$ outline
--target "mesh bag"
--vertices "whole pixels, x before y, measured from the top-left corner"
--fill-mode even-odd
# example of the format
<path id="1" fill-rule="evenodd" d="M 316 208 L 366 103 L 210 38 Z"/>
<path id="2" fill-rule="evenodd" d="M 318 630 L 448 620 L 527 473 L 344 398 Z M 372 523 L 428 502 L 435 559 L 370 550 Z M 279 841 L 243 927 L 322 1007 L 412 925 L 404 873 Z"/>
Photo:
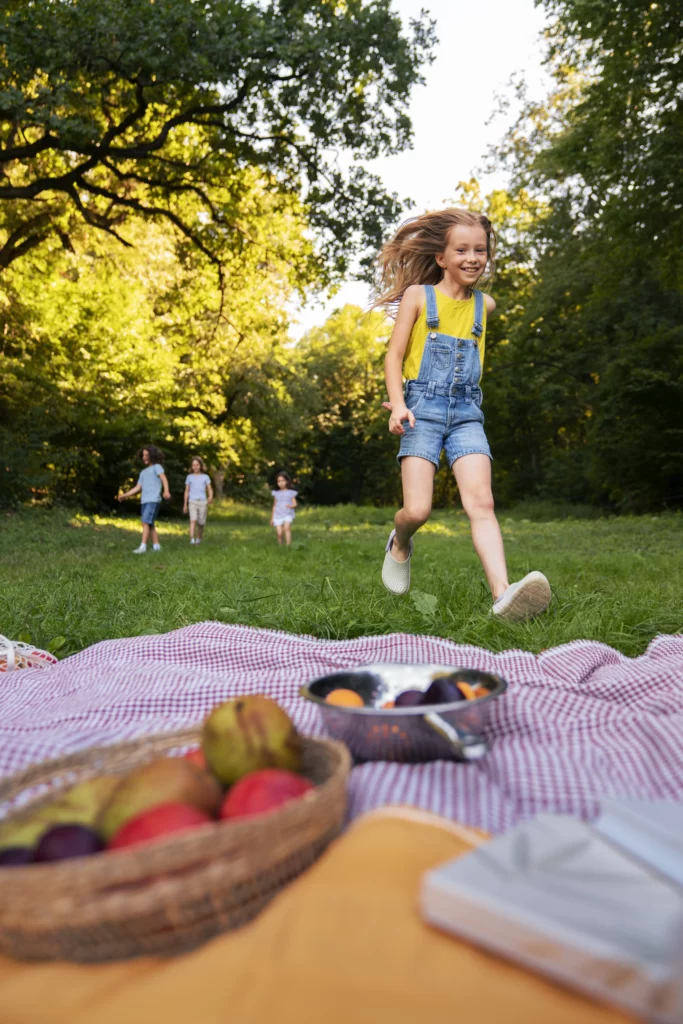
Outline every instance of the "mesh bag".
<path id="1" fill-rule="evenodd" d="M 53 654 L 20 641 L 12 641 L 0 633 L 0 673 L 8 672 L 23 668 L 43 668 L 56 664 L 58 660 Z"/>

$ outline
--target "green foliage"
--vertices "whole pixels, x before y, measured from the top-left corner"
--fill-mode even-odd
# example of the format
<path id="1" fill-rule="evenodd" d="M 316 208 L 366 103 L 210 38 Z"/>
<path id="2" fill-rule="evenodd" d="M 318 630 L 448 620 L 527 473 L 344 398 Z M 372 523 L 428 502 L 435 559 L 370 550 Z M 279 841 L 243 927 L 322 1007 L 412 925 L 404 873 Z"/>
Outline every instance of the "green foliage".
<path id="1" fill-rule="evenodd" d="M 0 18 L 0 199 L 12 201 L 0 269 L 51 236 L 67 245 L 75 225 L 84 222 L 130 243 L 128 223 L 130 216 L 167 221 L 211 260 L 222 265 L 225 254 L 256 243 L 240 209 L 253 184 L 243 172 L 256 167 L 276 206 L 296 193 L 305 204 L 319 243 L 309 254 L 319 273 L 341 273 L 355 253 L 377 245 L 387 224 L 394 220 L 400 206 L 375 177 L 355 165 L 348 174 L 339 170 L 335 151 L 345 150 L 358 159 L 396 152 L 408 146 L 412 129 L 406 112 L 408 97 L 433 44 L 433 25 L 424 13 L 405 35 L 389 0 L 270 0 L 266 3 L 238 0 L 38 0 L 4 6 Z"/>
<path id="2" fill-rule="evenodd" d="M 549 575 L 555 597 L 547 613 L 527 624 L 509 625 L 489 615 L 490 599 L 463 513 L 437 512 L 416 540 L 412 594 L 400 599 L 387 593 L 380 581 L 381 563 L 394 509 L 342 506 L 298 510 L 291 549 L 278 547 L 265 510 L 221 503 L 210 512 L 204 543 L 196 549 L 188 544 L 187 522 L 166 518 L 166 506 L 160 523 L 161 553 L 134 557 L 140 523 L 132 517 L 72 516 L 38 509 L 2 517 L 3 586 L 0 590 L 0 620 L 8 637 L 26 636 L 43 648 L 67 638 L 57 650 L 60 658 L 102 639 L 162 632 L 204 620 L 219 620 L 338 639 L 362 635 L 404 632 L 441 636 L 495 650 L 515 648 L 537 651 L 580 638 L 598 639 L 634 656 L 642 652 L 654 634 L 682 630 L 680 594 L 683 583 L 683 550 L 680 544 L 681 516 L 588 518 L 539 519 L 532 505 L 501 519 L 513 579 L 538 566 Z M 551 509 L 538 509 L 544 518 Z"/>
<path id="3" fill-rule="evenodd" d="M 683 155 L 679 141 L 683 131 L 680 96 L 683 85 L 680 21 L 671 5 L 628 0 L 542 0 L 552 17 L 549 33 L 549 62 L 557 88 L 544 104 L 529 103 L 493 157 L 511 168 L 514 201 L 531 196 L 538 206 L 522 235 L 528 286 L 506 290 L 508 265 L 504 257 L 499 309 L 506 321 L 507 347 L 493 349 L 484 392 L 495 408 L 494 435 L 505 425 L 510 443 L 507 448 L 499 435 L 493 450 L 503 461 L 506 497 L 538 496 L 608 504 L 624 510 L 680 505 L 683 495 L 683 432 L 679 423 L 683 395 Z"/>

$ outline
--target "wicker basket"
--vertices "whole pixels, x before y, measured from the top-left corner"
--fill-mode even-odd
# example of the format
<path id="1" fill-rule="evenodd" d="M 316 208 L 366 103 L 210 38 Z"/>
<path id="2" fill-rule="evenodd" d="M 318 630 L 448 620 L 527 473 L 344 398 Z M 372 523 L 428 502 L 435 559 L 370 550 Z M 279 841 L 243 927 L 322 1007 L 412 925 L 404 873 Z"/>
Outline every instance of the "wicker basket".
<path id="1" fill-rule="evenodd" d="M 271 814 L 238 822 L 217 822 L 142 846 L 52 864 L 0 869 L 0 952 L 25 960 L 65 960 L 93 962 L 137 956 L 173 954 L 188 950 L 223 931 L 239 927 L 253 918 L 284 886 L 311 865 L 343 827 L 346 808 L 346 786 L 351 758 L 342 743 L 304 738 L 304 772 L 317 787 Z M 198 743 L 199 731 L 193 729 L 97 748 L 35 766 L 0 783 L 0 803 L 15 803 L 22 793 L 40 786 L 41 796 L 8 815 L 16 819 L 54 798 L 58 790 L 99 774 L 124 774 L 145 761 Z"/>
<path id="2" fill-rule="evenodd" d="M 53 654 L 20 641 L 12 641 L 0 633 L 0 673 L 8 672 L 23 668 L 43 668 L 56 664 L 58 660 Z"/>

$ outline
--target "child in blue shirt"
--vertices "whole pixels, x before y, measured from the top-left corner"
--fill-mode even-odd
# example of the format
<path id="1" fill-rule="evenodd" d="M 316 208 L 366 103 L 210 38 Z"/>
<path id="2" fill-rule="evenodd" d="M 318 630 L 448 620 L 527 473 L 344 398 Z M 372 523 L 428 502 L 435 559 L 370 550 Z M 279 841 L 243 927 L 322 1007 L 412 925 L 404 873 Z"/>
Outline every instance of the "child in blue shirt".
<path id="1" fill-rule="evenodd" d="M 201 543 L 203 533 L 207 518 L 208 505 L 212 503 L 213 497 L 213 491 L 210 478 L 206 471 L 206 466 L 203 460 L 198 456 L 194 456 L 191 461 L 191 472 L 186 476 L 184 499 L 184 513 L 190 515 L 190 545 L 197 545 Z"/>
<path id="2" fill-rule="evenodd" d="M 154 552 L 160 551 L 159 539 L 155 523 L 160 509 L 163 489 L 163 498 L 169 500 L 171 496 L 166 476 L 162 464 L 163 454 L 155 445 L 147 445 L 137 453 L 145 468 L 140 472 L 137 484 L 127 492 L 117 495 L 118 502 L 141 492 L 141 509 L 142 537 L 140 545 L 133 553 L 142 555 L 147 549 L 147 542 L 151 535 Z"/>

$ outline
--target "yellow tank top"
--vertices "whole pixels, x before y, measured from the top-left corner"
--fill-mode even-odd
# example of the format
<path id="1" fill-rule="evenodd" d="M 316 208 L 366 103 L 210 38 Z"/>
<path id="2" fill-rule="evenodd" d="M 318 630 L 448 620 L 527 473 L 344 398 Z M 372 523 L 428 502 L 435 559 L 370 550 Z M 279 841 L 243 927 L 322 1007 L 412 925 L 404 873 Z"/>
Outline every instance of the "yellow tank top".
<path id="1" fill-rule="evenodd" d="M 440 321 L 438 331 L 451 336 L 468 339 L 472 337 L 472 330 L 474 319 L 474 296 L 465 300 L 456 300 L 443 295 L 437 287 L 435 291 L 438 312 Z M 403 376 L 407 381 L 418 377 L 428 330 L 426 319 L 426 300 L 421 312 L 411 332 L 403 363 Z M 483 372 L 487 316 L 486 306 L 484 302 L 483 321 L 483 330 L 478 342 L 480 364 Z"/>

